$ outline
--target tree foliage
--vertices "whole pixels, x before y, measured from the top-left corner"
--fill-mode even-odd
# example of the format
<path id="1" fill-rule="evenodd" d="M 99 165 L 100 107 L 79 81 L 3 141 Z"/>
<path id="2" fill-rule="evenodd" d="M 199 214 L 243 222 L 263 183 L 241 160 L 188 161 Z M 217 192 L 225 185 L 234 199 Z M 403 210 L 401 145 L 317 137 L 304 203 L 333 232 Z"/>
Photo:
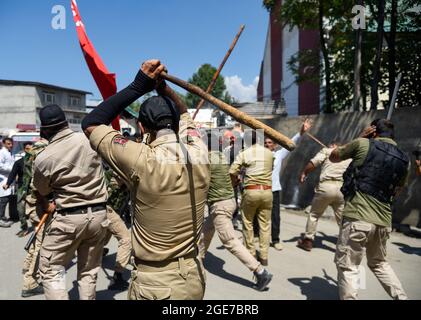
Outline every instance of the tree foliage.
<path id="1" fill-rule="evenodd" d="M 188 81 L 188 82 L 197 86 L 206 91 L 217 69 L 209 64 L 203 64 L 192 76 Z M 233 99 L 226 90 L 226 87 L 224 79 L 220 74 L 217 79 L 214 87 L 211 93 L 213 96 L 227 103 L 231 104 L 233 101 Z M 186 96 L 185 102 L 189 108 L 196 108 L 201 98 L 189 92 Z"/>
<path id="2" fill-rule="evenodd" d="M 351 22 L 355 15 L 351 12 L 356 1 L 344 0 L 282 0 L 282 6 L 278 9 L 276 0 L 264 0 L 263 4 L 269 11 L 277 10 L 274 14 L 281 23 L 291 29 L 295 27 L 302 29 L 320 29 L 317 23 L 319 11 L 321 1 L 324 9 L 323 26 L 323 36 L 327 46 L 330 71 L 330 88 L 332 95 L 332 107 L 334 111 L 350 110 L 352 108 L 354 77 L 355 31 Z M 398 106 L 408 106 L 421 105 L 421 75 L 420 71 L 421 51 L 421 18 L 419 12 L 412 9 L 420 5 L 420 0 L 398 0 L 396 34 L 396 60 L 395 67 L 396 75 L 402 72 L 403 76 L 399 93 Z M 365 2 L 366 28 L 363 33 L 361 81 L 361 92 L 364 110 L 366 108 L 370 95 L 370 87 L 373 76 L 373 68 L 376 51 L 376 37 L 378 5 L 378 1 L 371 0 Z M 318 50 L 304 50 L 296 53 L 288 63 L 290 68 L 296 76 L 297 82 L 308 81 L 326 81 L 326 64 L 320 59 Z M 379 83 L 379 90 L 380 94 L 389 92 L 388 40 L 390 36 L 391 6 L 391 1 L 386 1 L 384 35 L 386 45 L 382 49 Z M 380 95 L 381 102 L 387 106 L 388 102 Z M 311 67 L 311 72 L 303 73 L 307 66 Z"/>

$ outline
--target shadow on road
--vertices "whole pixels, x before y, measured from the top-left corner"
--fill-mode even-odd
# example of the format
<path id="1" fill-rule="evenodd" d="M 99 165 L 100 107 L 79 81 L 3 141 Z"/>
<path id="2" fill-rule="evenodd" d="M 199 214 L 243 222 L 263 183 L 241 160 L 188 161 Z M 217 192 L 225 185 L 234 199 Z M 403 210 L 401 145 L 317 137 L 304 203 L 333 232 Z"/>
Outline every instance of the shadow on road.
<path id="1" fill-rule="evenodd" d="M 323 269 L 324 273 L 324 278 L 315 276 L 311 278 L 290 278 L 287 280 L 295 285 L 300 287 L 302 294 L 307 297 L 307 300 L 339 300 L 338 289 L 336 280 L 331 277 Z"/>
<path id="2" fill-rule="evenodd" d="M 336 252 L 336 248 L 337 238 L 336 236 L 330 236 L 326 234 L 323 232 L 318 232 L 319 235 L 316 235 L 313 245 L 313 248 L 316 248 L 325 249 L 332 252 Z M 283 241 L 287 243 L 289 242 L 293 242 L 297 243 L 298 240 L 302 238 L 304 234 L 301 234 L 301 236 L 294 237 L 290 239 L 286 240 Z M 332 243 L 335 247 L 327 246 L 329 245 L 324 244 L 324 242 L 328 242 Z"/>
<path id="3" fill-rule="evenodd" d="M 393 242 L 393 244 L 397 245 L 401 251 L 407 254 L 414 254 L 420 256 L 421 256 L 421 248 L 418 248 L 410 246 L 406 244 L 397 242 Z"/>
<path id="4" fill-rule="evenodd" d="M 208 251 L 205 258 L 204 263 L 205 269 L 209 272 L 224 279 L 240 284 L 244 286 L 251 287 L 255 284 L 254 283 L 250 281 L 232 274 L 227 272 L 223 269 L 223 265 L 225 264 L 225 261 L 217 257 L 210 252 Z"/>

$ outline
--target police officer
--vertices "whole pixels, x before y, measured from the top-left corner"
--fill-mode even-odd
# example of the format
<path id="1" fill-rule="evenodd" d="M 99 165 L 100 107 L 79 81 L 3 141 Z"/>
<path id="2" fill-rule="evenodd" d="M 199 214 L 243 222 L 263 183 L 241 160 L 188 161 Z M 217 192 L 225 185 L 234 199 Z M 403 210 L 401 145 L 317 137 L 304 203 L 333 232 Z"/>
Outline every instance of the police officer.
<path id="1" fill-rule="evenodd" d="M 287 149 L 283 148 L 278 148 L 277 144 L 269 137 L 266 137 L 264 145 L 273 153 L 274 161 L 274 165 L 272 175 L 272 190 L 273 198 L 271 220 L 271 245 L 277 250 L 283 250 L 284 246 L 283 242 L 280 239 L 280 228 L 281 224 L 280 208 L 280 204 L 282 188 L 280 180 L 282 166 L 285 159 L 290 153 Z M 312 121 L 309 119 L 305 119 L 301 127 L 300 132 L 294 135 L 291 139 L 295 144 L 298 144 L 305 132 L 312 128 Z M 258 225 L 256 225 L 256 229 L 258 229 Z"/>
<path id="2" fill-rule="evenodd" d="M 297 246 L 307 251 L 311 251 L 313 247 L 313 243 L 317 229 L 318 220 L 324 213 L 327 207 L 330 206 L 333 208 L 336 220 L 336 221 L 340 227 L 342 219 L 342 213 L 345 202 L 341 189 L 343 182 L 343 174 L 351 162 L 351 159 L 336 163 L 332 163 L 329 159 L 331 152 L 340 145 L 334 142 L 329 145 L 329 148 L 324 148 L 314 156 L 306 166 L 300 177 L 300 182 L 303 183 L 306 179 L 308 174 L 313 171 L 318 167 L 321 167 L 319 183 L 315 189 L 315 194 L 311 206 L 307 221 L 305 234 L 303 238 L 299 240 Z"/>
<path id="3" fill-rule="evenodd" d="M 37 234 L 34 244 L 30 246 L 23 264 L 23 285 L 21 295 L 24 299 L 25 298 L 44 293 L 42 285 L 40 285 L 39 262 L 39 254 L 44 235 L 45 225 L 43 225 Z M 30 156 L 24 164 L 24 172 L 23 181 L 28 185 L 27 194 L 25 200 L 25 213 L 33 226 L 36 226 L 40 221 L 42 214 L 43 214 L 42 209 L 37 203 L 36 198 L 34 195 L 35 190 L 33 186 L 33 163 L 37 155 L 44 150 L 48 143 L 46 139 L 41 138 L 40 140 L 36 142 L 30 152 Z"/>
<path id="4" fill-rule="evenodd" d="M 92 146 L 121 178 L 131 191 L 134 213 L 132 229 L 132 244 L 135 260 L 135 268 L 133 272 L 128 295 L 128 299 L 203 299 L 205 285 L 205 276 L 203 266 L 198 255 L 198 246 L 203 223 L 203 217 L 210 177 L 206 146 L 196 134 L 195 127 L 185 106 L 174 91 L 162 81 L 157 92 L 162 95 L 151 97 L 142 103 L 138 119 L 141 130 L 147 136 L 141 144 L 129 140 L 107 126 L 119 113 L 140 97 L 156 88 L 160 73 L 165 69 L 158 59 L 144 62 L 134 81 L 127 87 L 101 104 L 83 120 L 82 127 L 89 138 Z"/>
<path id="5" fill-rule="evenodd" d="M 365 253 L 368 265 L 389 295 L 394 299 L 407 299 L 406 294 L 399 280 L 386 259 L 386 245 L 390 235 L 392 219 L 391 205 L 394 198 L 404 185 L 408 174 L 409 157 L 399 149 L 394 139 L 394 126 L 390 121 L 383 119 L 377 119 L 363 132 L 362 137 L 332 151 L 330 161 L 337 162 L 349 159 L 353 160 L 344 175 L 344 184 L 342 190 L 346 201 L 337 246 L 335 260 L 338 271 L 338 282 L 340 299 L 357 299 L 359 278 L 359 267 Z"/>
<path id="6" fill-rule="evenodd" d="M 236 204 L 234 196 L 234 192 L 229 173 L 229 165 L 224 155 L 221 151 L 220 137 L 213 133 L 208 133 L 207 139 L 211 169 L 211 180 L 208 195 L 209 215 L 204 224 L 202 241 L 200 246 L 202 258 L 204 258 L 212 239 L 216 229 L 218 235 L 224 247 L 228 250 L 244 264 L 250 271 L 254 273 L 256 279 L 255 288 L 260 291 L 264 291 L 272 278 L 272 274 L 269 273 L 243 245 L 236 236 L 232 221 L 232 215 L 236 208 Z"/>
<path id="7" fill-rule="evenodd" d="M 244 184 L 244 189 L 241 203 L 243 226 L 243 234 L 246 247 L 252 255 L 256 257 L 256 250 L 254 243 L 253 220 L 257 217 L 259 228 L 259 239 L 260 245 L 259 260 L 263 266 L 268 266 L 268 256 L 271 234 L 272 190 L 272 173 L 274 160 L 272 152 L 263 146 L 263 136 L 261 141 L 258 140 L 258 134 L 253 130 L 247 130 L 244 136 L 244 142 L 247 149 L 239 153 L 229 170 L 234 184 L 238 181 L 238 176 L 243 167 L 245 169 Z"/>
<path id="8" fill-rule="evenodd" d="M 87 300 L 95 299 L 97 274 L 101 263 L 104 237 L 108 222 L 106 215 L 107 192 L 101 160 L 96 152 L 92 150 L 83 133 L 77 133 L 69 129 L 63 110 L 57 105 L 48 105 L 40 110 L 41 134 L 49 140 L 49 145 L 35 158 L 33 184 L 37 191 L 37 199 L 41 204 L 45 212 L 52 214 L 56 208 L 56 211 L 51 222 L 47 227 L 40 253 L 40 271 L 46 299 L 68 299 L 68 293 L 66 289 L 66 268 L 77 253 L 77 276 L 80 299 Z M 44 197 L 53 192 L 55 204 L 48 203 Z"/>

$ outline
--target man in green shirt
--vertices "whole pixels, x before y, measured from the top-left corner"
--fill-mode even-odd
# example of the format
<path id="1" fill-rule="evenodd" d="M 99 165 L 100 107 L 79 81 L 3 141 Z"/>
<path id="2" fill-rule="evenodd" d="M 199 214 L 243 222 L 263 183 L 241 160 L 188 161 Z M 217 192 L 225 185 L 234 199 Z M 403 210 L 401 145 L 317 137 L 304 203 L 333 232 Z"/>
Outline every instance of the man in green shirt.
<path id="1" fill-rule="evenodd" d="M 399 280 L 386 259 L 386 244 L 390 234 L 392 218 L 391 204 L 395 196 L 404 185 L 408 174 L 408 157 L 398 148 L 394 138 L 394 126 L 389 120 L 379 119 L 372 122 L 371 127 L 365 129 L 360 138 L 332 151 L 330 161 L 337 162 L 349 159 L 354 159 L 344 175 L 344 185 L 342 189 L 346 201 L 343 213 L 343 219 L 338 240 L 335 261 L 338 271 L 338 282 L 340 299 L 357 299 L 359 279 L 359 268 L 365 252 L 368 265 L 389 295 L 395 299 L 408 299 Z"/>
<path id="2" fill-rule="evenodd" d="M 208 133 L 207 138 L 209 154 L 210 170 L 211 177 L 208 195 L 209 215 L 204 224 L 202 238 L 201 236 L 200 251 L 203 259 L 216 229 L 219 237 L 225 248 L 227 249 L 243 263 L 249 270 L 253 272 L 256 278 L 255 288 L 260 291 L 264 290 L 272 279 L 272 275 L 265 269 L 261 265 L 256 259 L 242 244 L 236 236 L 232 222 L 232 216 L 236 208 L 234 193 L 229 172 L 229 165 L 224 155 L 221 151 L 220 137 L 213 133 Z"/>

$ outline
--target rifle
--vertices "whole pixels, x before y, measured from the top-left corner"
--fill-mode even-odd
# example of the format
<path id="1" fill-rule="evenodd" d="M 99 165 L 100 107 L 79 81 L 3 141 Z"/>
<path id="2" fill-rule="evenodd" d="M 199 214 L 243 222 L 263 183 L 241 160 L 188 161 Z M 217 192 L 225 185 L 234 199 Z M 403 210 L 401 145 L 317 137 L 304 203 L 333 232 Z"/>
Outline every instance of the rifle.
<path id="1" fill-rule="evenodd" d="M 27 252 L 28 251 L 30 247 L 35 240 L 38 233 L 42 227 L 45 223 L 49 215 L 49 213 L 44 213 L 42 216 L 40 221 L 35 228 L 24 248 Z"/>

